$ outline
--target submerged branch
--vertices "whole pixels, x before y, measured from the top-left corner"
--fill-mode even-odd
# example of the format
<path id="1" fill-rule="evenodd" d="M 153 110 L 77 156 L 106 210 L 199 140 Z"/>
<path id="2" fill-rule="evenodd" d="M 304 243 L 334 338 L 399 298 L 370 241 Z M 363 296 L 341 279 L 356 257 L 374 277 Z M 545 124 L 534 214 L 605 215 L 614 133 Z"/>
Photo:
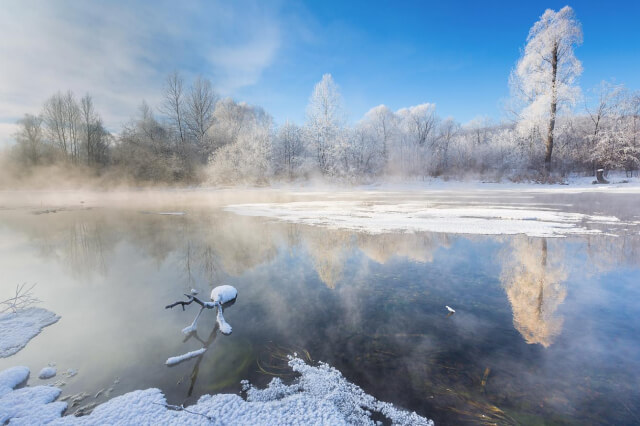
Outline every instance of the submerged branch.
<path id="1" fill-rule="evenodd" d="M 198 415 L 202 416 L 206 418 L 210 421 L 214 421 L 213 417 L 208 416 L 204 414 L 188 410 L 184 406 L 180 406 L 167 404 L 158 403 L 156 402 L 152 402 L 152 404 L 159 405 L 164 407 L 170 410 L 177 411 L 183 411 L 191 414 Z"/>

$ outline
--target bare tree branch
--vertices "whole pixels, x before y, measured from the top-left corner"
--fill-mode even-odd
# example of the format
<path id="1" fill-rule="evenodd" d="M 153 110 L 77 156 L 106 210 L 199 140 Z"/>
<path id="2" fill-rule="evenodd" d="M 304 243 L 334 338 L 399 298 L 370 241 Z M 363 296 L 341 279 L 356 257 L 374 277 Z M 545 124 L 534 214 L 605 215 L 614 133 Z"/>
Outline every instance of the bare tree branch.
<path id="1" fill-rule="evenodd" d="M 186 304 L 187 305 L 189 305 L 194 302 L 200 305 L 201 307 L 210 309 L 214 307 L 215 305 L 210 303 L 206 303 L 202 301 L 198 298 L 193 295 L 187 294 L 183 294 L 186 296 L 188 300 L 186 301 L 178 301 L 169 305 L 165 306 L 165 309 L 169 309 L 179 305 L 181 305 L 184 312 Z"/>

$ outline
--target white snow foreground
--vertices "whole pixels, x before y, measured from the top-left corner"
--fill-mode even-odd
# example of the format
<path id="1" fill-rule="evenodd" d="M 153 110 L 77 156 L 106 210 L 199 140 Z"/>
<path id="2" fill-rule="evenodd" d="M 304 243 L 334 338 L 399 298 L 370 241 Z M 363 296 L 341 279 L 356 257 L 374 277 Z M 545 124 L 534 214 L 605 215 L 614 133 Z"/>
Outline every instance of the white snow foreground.
<path id="1" fill-rule="evenodd" d="M 501 235 L 525 234 L 534 237 L 561 237 L 573 234 L 593 234 L 601 231 L 583 227 L 587 223 L 605 225 L 621 225 L 620 219 L 612 216 L 599 216 L 565 212 L 546 209 L 493 206 L 453 207 L 434 207 L 434 203 L 424 201 L 408 202 L 397 204 L 378 204 L 362 201 L 311 201 L 303 202 L 245 204 L 228 205 L 225 210 L 241 215 L 267 217 L 288 222 L 327 227 L 333 229 L 345 229 L 375 234 L 398 232 L 436 232 L 460 234 Z"/>
<path id="2" fill-rule="evenodd" d="M 14 312 L 0 315 L 0 358 L 10 356 L 16 353 L 20 350 L 33 338 L 40 333 L 43 328 L 58 321 L 60 317 L 52 312 L 42 308 L 32 307 Z"/>
<path id="3" fill-rule="evenodd" d="M 26 367 L 14 367 L 0 372 L 0 424 L 5 424 L 10 421 L 12 425 L 35 425 L 44 424 L 59 418 L 67 407 L 66 402 L 54 402 L 62 392 L 59 388 L 51 386 L 24 387 L 16 390 L 13 388 L 27 381 L 30 370 Z"/>
<path id="4" fill-rule="evenodd" d="M 247 393 L 247 401 L 233 394 L 203 395 L 197 403 L 183 410 L 167 409 L 165 397 L 159 389 L 150 389 L 131 392 L 113 399 L 96 407 L 90 415 L 79 417 L 70 416 L 60 417 L 67 403 L 53 402 L 61 392 L 58 388 L 46 386 L 26 387 L 16 390 L 12 389 L 27 379 L 29 371 L 26 367 L 16 367 L 0 372 L 0 425 L 10 420 L 14 424 L 91 425 L 101 424 L 146 425 L 166 424 L 188 425 L 260 425 L 291 424 L 372 425 L 376 423 L 370 417 L 372 412 L 379 412 L 398 425 L 433 425 L 432 421 L 413 413 L 397 409 L 391 404 L 379 401 L 345 379 L 339 371 L 323 363 L 313 367 L 298 358 L 290 357 L 289 366 L 301 375 L 292 385 L 286 385 L 276 377 L 264 390 L 257 389 L 243 381 L 244 389 Z"/>

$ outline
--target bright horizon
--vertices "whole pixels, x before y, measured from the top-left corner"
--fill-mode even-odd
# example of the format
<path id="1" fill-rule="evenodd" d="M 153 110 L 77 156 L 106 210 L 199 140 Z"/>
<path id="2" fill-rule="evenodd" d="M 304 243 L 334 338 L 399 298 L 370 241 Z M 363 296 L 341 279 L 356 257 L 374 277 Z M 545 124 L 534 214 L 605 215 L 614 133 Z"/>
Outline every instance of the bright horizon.
<path id="1" fill-rule="evenodd" d="M 530 27 L 548 7 L 557 11 L 568 2 L 530 2 L 515 6 L 509 2 L 494 2 L 487 8 L 472 2 L 432 5 L 419 3 L 400 6 L 382 2 L 308 2 L 304 5 L 275 2 L 193 3 L 186 7 L 163 2 L 150 6 L 140 2 L 84 3 L 7 1 L 0 16 L 0 112 L 0 145 L 11 143 L 16 121 L 26 113 L 37 114 L 45 100 L 57 91 L 73 90 L 78 97 L 89 91 L 109 130 L 116 133 L 136 112 L 143 99 L 156 108 L 166 74 L 179 69 L 187 79 L 199 74 L 211 80 L 219 94 L 263 107 L 279 125 L 287 119 L 302 124 L 311 90 L 325 72 L 332 74 L 341 91 L 350 123 L 357 121 L 372 107 L 383 104 L 394 110 L 427 102 L 436 104 L 438 114 L 464 123 L 481 116 L 497 121 L 505 118 L 500 104 L 509 96 L 508 77 L 523 48 Z M 640 90 L 640 35 L 634 23 L 640 15 L 640 5 L 630 1 L 616 1 L 604 8 L 597 2 L 570 2 L 584 32 L 584 43 L 575 51 L 585 70 L 578 81 L 585 95 L 603 79 Z"/>

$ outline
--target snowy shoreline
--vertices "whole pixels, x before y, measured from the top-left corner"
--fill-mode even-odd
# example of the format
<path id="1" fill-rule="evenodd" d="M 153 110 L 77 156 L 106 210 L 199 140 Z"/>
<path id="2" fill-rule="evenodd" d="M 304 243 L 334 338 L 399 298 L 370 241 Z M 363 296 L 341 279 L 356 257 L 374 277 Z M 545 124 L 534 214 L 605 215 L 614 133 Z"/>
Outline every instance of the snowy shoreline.
<path id="1" fill-rule="evenodd" d="M 292 355 L 289 359 L 289 367 L 300 375 L 292 384 L 285 384 L 278 378 L 274 378 L 265 389 L 256 389 L 246 381 L 241 382 L 247 399 L 235 394 L 203 395 L 192 407 L 169 406 L 161 390 L 154 388 L 130 392 L 97 405 L 90 414 L 79 417 L 70 414 L 63 417 L 69 406 L 67 402 L 57 400 L 63 390 L 53 385 L 27 386 L 30 369 L 21 365 L 0 371 L 0 424 L 96 425 L 101 424 L 187 424 L 191 425 L 210 424 L 262 425 L 283 424 L 330 424 L 334 425 L 359 424 L 376 424 L 371 417 L 374 413 L 387 417 L 395 425 L 419 425 L 432 426 L 433 422 L 412 412 L 401 410 L 389 403 L 379 401 L 354 384 L 347 381 L 339 371 L 323 363 L 313 366 Z M 46 309 L 33 307 L 0 316 L 0 355 L 11 356 L 21 349 L 46 326 L 55 323 L 60 317 Z M 226 287 L 213 289 L 224 294 L 212 294 L 213 300 L 226 301 L 237 296 L 237 290 L 232 295 Z M 206 348 L 168 359 L 167 366 L 202 354 Z M 44 367 L 38 375 L 42 380 L 56 375 L 55 368 Z"/>
<path id="2" fill-rule="evenodd" d="M 375 425 L 370 415 L 380 413 L 396 425 L 417 425 L 432 426 L 433 422 L 412 412 L 401 410 L 389 403 L 382 402 L 367 394 L 359 387 L 347 381 L 338 370 L 323 363 L 313 366 L 296 357 L 290 357 L 289 366 L 300 375 L 294 382 L 288 385 L 275 377 L 264 390 L 255 388 L 245 381 L 243 387 L 247 400 L 236 394 L 203 395 L 194 406 L 182 407 L 168 406 L 162 391 L 154 388 L 130 392 L 112 399 L 96 407 L 91 414 L 82 417 L 62 416 L 68 403 L 56 401 L 61 392 L 59 388 L 48 386 L 20 387 L 29 378 L 29 369 L 25 367 L 14 367 L 0 372 L 0 423 L 13 422 L 20 424 L 81 425 L 106 424 L 176 424 L 203 425 L 210 424 L 257 425 L 290 424 Z"/>

